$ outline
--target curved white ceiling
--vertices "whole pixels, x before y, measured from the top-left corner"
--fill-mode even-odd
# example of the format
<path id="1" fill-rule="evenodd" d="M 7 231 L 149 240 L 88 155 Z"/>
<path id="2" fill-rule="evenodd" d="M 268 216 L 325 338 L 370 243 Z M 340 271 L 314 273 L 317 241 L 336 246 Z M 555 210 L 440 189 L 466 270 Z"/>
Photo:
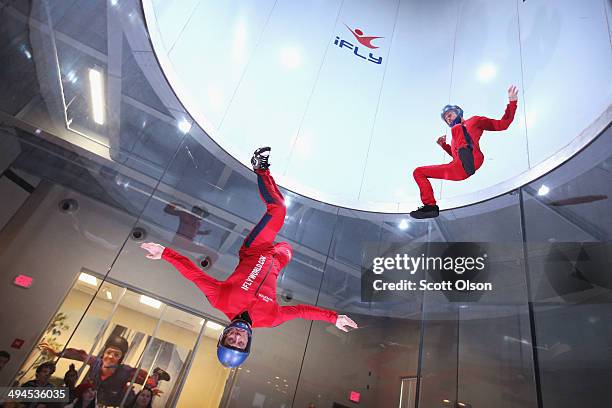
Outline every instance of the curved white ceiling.
<path id="1" fill-rule="evenodd" d="M 513 125 L 505 132 L 486 132 L 480 142 L 486 161 L 477 174 L 465 182 L 432 182 L 442 207 L 465 205 L 497 195 L 540 175 L 581 148 L 599 129 L 578 137 L 590 124 L 608 121 L 612 93 L 612 56 L 608 21 L 611 17 L 600 1 L 562 1 L 548 2 L 507 0 L 491 2 L 479 0 L 449 2 L 445 0 L 316 1 L 270 0 L 251 1 L 143 0 L 145 15 L 155 51 L 171 85 L 189 112 L 217 143 L 247 166 L 253 150 L 259 146 L 272 145 L 272 169 L 280 184 L 300 194 L 338 206 L 381 212 L 406 212 L 419 205 L 419 193 L 411 173 L 416 166 L 448 162 L 449 157 L 434 143 L 438 136 L 451 133 L 439 117 L 441 107 L 449 102 L 462 105 L 468 117 L 476 114 L 500 119 L 506 106 L 508 85 L 515 84 L 520 88 L 519 107 Z M 371 49 L 357 40 L 357 35 L 381 37 L 373 40 Z"/>

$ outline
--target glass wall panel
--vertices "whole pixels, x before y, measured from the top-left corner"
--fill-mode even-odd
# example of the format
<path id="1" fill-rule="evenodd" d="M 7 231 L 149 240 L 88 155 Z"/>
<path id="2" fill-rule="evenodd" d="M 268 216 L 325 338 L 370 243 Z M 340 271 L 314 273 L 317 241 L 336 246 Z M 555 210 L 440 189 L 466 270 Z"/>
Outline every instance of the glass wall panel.
<path id="1" fill-rule="evenodd" d="M 537 407 L 533 357 L 527 294 L 527 284 L 523 256 L 519 194 L 514 192 L 489 201 L 445 213 L 431 223 L 430 245 L 432 249 L 439 245 L 436 241 L 449 243 L 470 242 L 462 256 L 473 256 L 482 251 L 486 259 L 486 268 L 479 272 L 465 272 L 451 279 L 491 284 L 490 288 L 475 290 L 427 291 L 424 300 L 424 328 L 421 401 L 425 406 L 438 406 L 445 400 L 477 406 Z M 440 282 L 450 277 L 433 272 L 428 279 Z M 437 389 L 436 381 L 446 386 Z M 431 324 L 433 333 L 427 333 Z"/>
<path id="2" fill-rule="evenodd" d="M 34 143 L 35 137 L 22 131 L 13 131 L 14 136 L 3 135 L 3 142 L 10 140 L 13 153 L 5 162 L 1 196 L 12 204 L 0 208 L 6 221 L 0 233 L 0 269 L 4 272 L 0 297 L 12 307 L 0 311 L 0 321 L 11 322 L 0 334 L 0 341 L 8 347 L 16 341 L 21 347 L 9 349 L 13 357 L 0 373 L 0 381 L 4 384 L 10 382 L 57 315 L 57 311 L 73 285 L 84 272 L 101 278 L 109 270 L 136 220 L 135 214 L 141 204 L 142 192 L 135 195 L 123 194 L 109 178 L 109 169 L 87 158 L 80 157 L 49 143 Z M 76 307 L 71 316 L 70 328 L 61 332 L 72 331 L 84 312 Z M 27 288 L 13 283 L 21 274 L 28 283 Z M 18 311 L 19 319 L 15 319 L 14 311 Z"/>
<path id="3" fill-rule="evenodd" d="M 14 381 L 18 384 L 22 384 L 34 378 L 36 367 L 46 361 L 55 360 L 56 354 L 64 350 L 69 341 L 71 347 L 91 354 L 99 343 L 102 335 L 107 325 L 106 321 L 110 318 L 117 303 L 125 293 L 124 289 L 112 284 L 104 282 L 90 271 L 82 272 L 51 321 L 39 342 L 40 346 L 33 349 L 17 374 Z M 56 373 L 52 379 L 58 386 L 62 385 L 65 373 L 69 370 L 72 364 L 84 378 L 84 363 L 77 360 L 61 359 L 56 362 Z M 84 311 L 91 305 L 91 312 L 83 315 Z"/>
<path id="4" fill-rule="evenodd" d="M 597 406 L 608 399 L 609 382 L 608 375 L 612 362 L 612 354 L 607 340 L 612 336 L 612 280 L 609 273 L 612 257 L 610 242 L 612 231 L 611 207 L 609 198 L 612 194 L 612 132 L 609 127 L 601 136 L 576 157 L 556 170 L 525 187 L 523 193 L 531 291 L 537 340 L 542 399 L 545 407 Z"/>
<path id="5" fill-rule="evenodd" d="M 426 408 L 444 407 L 447 402 L 455 402 L 458 391 L 458 332 L 459 328 L 458 321 L 458 305 L 452 304 L 430 304 L 426 293 L 424 301 L 424 320 L 420 360 L 420 385 L 418 397 L 418 406 Z"/>
<path id="6" fill-rule="evenodd" d="M 41 362 L 52 360 L 62 351 L 61 357 L 56 362 L 56 372 L 50 381 L 57 386 L 63 386 L 66 372 L 75 370 L 75 381 L 70 388 L 86 380 L 98 384 L 98 401 L 101 405 L 118 406 L 124 398 L 126 406 L 131 406 L 144 384 L 154 389 L 153 406 L 169 406 L 179 398 L 180 385 L 189 378 L 190 385 L 182 392 L 184 401 L 201 401 L 204 406 L 218 406 L 229 370 L 219 366 L 215 359 L 215 347 L 220 325 L 212 321 L 206 322 L 206 332 L 199 344 L 202 353 L 194 362 L 199 368 L 192 372 L 188 370 L 200 332 L 204 330 L 205 319 L 164 304 L 157 299 L 143 295 L 102 280 L 90 273 L 83 273 L 67 296 L 42 337 L 39 347 L 34 349 L 23 365 L 14 381 L 19 385 L 35 377 L 35 369 Z M 100 368 L 97 361 L 110 366 L 108 352 L 112 347 L 126 353 L 120 362 L 125 365 L 113 371 Z M 193 387 L 193 381 L 199 382 L 198 388 Z"/>
<path id="7" fill-rule="evenodd" d="M 337 310 L 339 314 L 346 314 L 358 323 L 360 329 L 345 333 L 325 322 L 313 322 L 293 406 L 307 406 L 311 402 L 318 406 L 352 406 L 351 397 L 358 397 L 359 403 L 365 406 L 399 406 L 402 378 L 416 375 L 418 358 L 419 328 L 419 317 L 420 301 L 418 296 L 406 302 L 363 302 L 361 298 L 361 279 L 362 267 L 370 268 L 366 244 L 378 246 L 378 253 L 384 253 L 388 248 L 410 241 L 397 226 L 402 218 L 362 214 L 341 210 L 335 228 L 329 257 L 326 262 L 323 281 L 317 303 L 319 307 Z"/>

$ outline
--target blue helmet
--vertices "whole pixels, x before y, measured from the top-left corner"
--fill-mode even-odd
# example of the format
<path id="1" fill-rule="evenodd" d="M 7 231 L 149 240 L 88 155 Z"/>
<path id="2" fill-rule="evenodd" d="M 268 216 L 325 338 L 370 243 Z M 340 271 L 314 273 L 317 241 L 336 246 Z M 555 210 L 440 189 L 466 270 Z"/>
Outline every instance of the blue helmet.
<path id="1" fill-rule="evenodd" d="M 459 106 L 455 105 L 446 105 L 442 110 L 441 116 L 442 120 L 446 123 L 446 121 L 444 117 L 446 113 L 450 111 L 454 111 L 457 115 L 455 119 L 449 124 L 449 127 L 452 127 L 457 124 L 461 122 L 463 115 L 463 111 Z"/>
<path id="2" fill-rule="evenodd" d="M 246 360 L 249 355 L 252 341 L 252 330 L 251 325 L 248 321 L 238 318 L 236 318 L 225 328 L 219 338 L 217 346 L 217 355 L 218 359 L 223 366 L 230 368 L 234 368 L 239 366 Z M 245 330 L 248 336 L 248 340 L 246 348 L 242 349 L 228 345 L 222 344 L 228 331 L 233 328 L 237 328 Z"/>

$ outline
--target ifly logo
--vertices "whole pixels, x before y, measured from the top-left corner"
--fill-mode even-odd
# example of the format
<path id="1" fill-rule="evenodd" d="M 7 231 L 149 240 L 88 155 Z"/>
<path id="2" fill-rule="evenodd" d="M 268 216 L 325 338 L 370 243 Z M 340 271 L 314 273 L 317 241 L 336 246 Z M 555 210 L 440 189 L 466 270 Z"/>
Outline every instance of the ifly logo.
<path id="1" fill-rule="evenodd" d="M 358 57 L 367 61 L 377 64 L 381 64 L 383 59 L 382 56 L 377 58 L 370 50 L 380 48 L 372 43 L 374 40 L 385 37 L 373 36 L 368 36 L 364 35 L 363 31 L 359 29 L 351 29 L 350 27 L 346 26 L 349 31 L 353 34 L 359 45 L 355 45 L 350 42 L 340 38 L 339 36 L 336 36 L 334 43 L 336 45 L 340 48 L 345 48 L 353 51 L 353 54 Z M 360 45 L 362 50 L 360 53 Z M 366 51 L 369 54 L 366 56 Z"/>

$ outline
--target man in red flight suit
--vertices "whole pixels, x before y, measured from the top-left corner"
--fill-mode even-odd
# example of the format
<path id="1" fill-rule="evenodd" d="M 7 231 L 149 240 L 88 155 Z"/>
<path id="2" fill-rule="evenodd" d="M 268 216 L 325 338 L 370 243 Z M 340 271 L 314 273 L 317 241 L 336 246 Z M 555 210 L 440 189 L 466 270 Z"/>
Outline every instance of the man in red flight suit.
<path id="1" fill-rule="evenodd" d="M 273 327 L 295 318 L 326 321 L 335 325 L 343 331 L 349 331 L 345 326 L 357 328 L 357 324 L 347 316 L 311 305 L 279 306 L 276 300 L 276 283 L 279 273 L 292 257 L 292 250 L 290 244 L 284 242 L 274 243 L 275 237 L 283 225 L 286 213 L 285 202 L 268 169 L 269 146 L 256 150 L 251 161 L 253 168 L 257 175 L 259 191 L 267 209 L 261 220 L 244 240 L 239 252 L 239 264 L 227 280 L 221 281 L 207 275 L 198 268 L 192 261 L 173 250 L 154 243 L 145 243 L 140 246 L 150 253 L 145 256 L 150 259 L 163 259 L 170 263 L 185 277 L 195 283 L 206 296 L 212 306 L 223 312 L 232 321 L 224 330 L 219 339 L 217 349 L 217 355 L 221 364 L 227 367 L 236 367 L 243 363 L 249 355 L 252 341 L 252 327 Z"/>
<path id="2" fill-rule="evenodd" d="M 454 159 L 449 163 L 445 164 L 419 167 L 414 170 L 413 175 L 419 187 L 421 199 L 424 205 L 409 214 L 414 218 L 418 219 L 438 217 L 439 213 L 439 208 L 436 203 L 429 178 L 441 179 L 457 181 L 466 179 L 475 173 L 481 166 L 484 160 L 484 155 L 480 149 L 479 142 L 484 130 L 500 131 L 507 129 L 513 120 L 517 106 L 518 90 L 515 86 L 510 86 L 508 90 L 509 101 L 502 119 L 498 120 L 488 118 L 481 116 L 474 116 L 466 120 L 463 119 L 463 110 L 457 105 L 446 105 L 443 109 L 441 117 L 451 128 L 452 139 L 450 146 L 446 142 L 446 135 L 438 138 L 437 143 Z"/>

